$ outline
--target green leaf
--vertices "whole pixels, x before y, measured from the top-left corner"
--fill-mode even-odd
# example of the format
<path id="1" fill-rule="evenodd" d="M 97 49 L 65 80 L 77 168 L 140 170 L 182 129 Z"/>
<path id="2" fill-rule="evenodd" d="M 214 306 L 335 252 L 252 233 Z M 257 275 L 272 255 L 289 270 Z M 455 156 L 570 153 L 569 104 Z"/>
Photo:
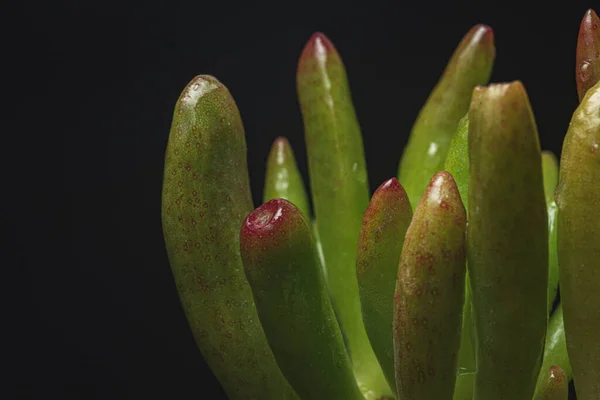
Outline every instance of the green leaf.
<path id="1" fill-rule="evenodd" d="M 360 303 L 356 273 L 356 247 L 362 219 L 369 202 L 369 191 L 361 130 L 354 109 L 343 62 L 333 45 L 324 35 L 317 33 L 307 43 L 299 61 L 297 75 L 297 89 L 304 125 L 312 199 L 327 272 L 327 282 L 333 305 L 345 336 L 355 375 L 361 389 L 367 398 L 372 399 L 392 394 L 369 342 L 361 316 Z"/>
<path id="2" fill-rule="evenodd" d="M 275 199 L 264 204 L 248 215 L 241 228 L 240 237 L 241 256 L 257 307 L 259 316 L 272 350 L 282 371 L 302 399 L 335 399 L 364 400 L 355 380 L 350 361 L 342 340 L 342 336 L 329 300 L 308 219 L 289 200 Z"/>
<path id="3" fill-rule="evenodd" d="M 265 181 L 263 199 L 264 204 L 272 199 L 281 198 L 288 200 L 298 207 L 304 215 L 310 216 L 310 212 L 309 203 L 302 177 L 298 169 L 292 147 L 289 142 L 285 137 L 277 137 L 273 143 L 267 160 L 267 164 Z"/>
<path id="4" fill-rule="evenodd" d="M 492 29 L 485 25 L 476 25 L 465 35 L 450 59 L 441 77 L 420 112 L 410 134 L 408 142 L 403 152 L 399 166 L 398 179 L 406 190 L 413 208 L 415 207 L 433 175 L 443 168 L 449 147 L 459 121 L 468 111 L 473 88 L 487 83 L 490 76 L 495 57 L 494 37 Z"/>
<path id="5" fill-rule="evenodd" d="M 270 349 L 258 317 L 250 288 L 243 271 L 239 248 L 239 228 L 244 218 L 252 209 L 246 158 L 246 146 L 242 121 L 234 100 L 225 86 L 213 77 L 201 75 L 194 78 L 183 91 L 176 104 L 166 152 L 162 199 L 162 223 L 167 252 L 181 303 L 199 349 L 230 399 L 296 399 L 297 396 L 281 372 Z"/>
<path id="6" fill-rule="evenodd" d="M 465 236 L 466 214 L 454 181 L 449 173 L 445 171 L 435 174 L 416 208 L 404 242 L 398 272 L 394 300 L 393 332 L 397 390 L 399 400 L 426 400 L 451 399 L 454 392 L 464 299 L 465 259 L 466 255 Z"/>
<path id="7" fill-rule="evenodd" d="M 600 266 L 600 215 L 597 211 L 600 207 L 600 121 L 600 83 L 596 83 L 587 93 L 573 114 L 568 131 L 563 142 L 559 182 L 556 191 L 556 202 L 558 206 L 558 225 L 557 230 L 561 301 L 563 306 L 565 333 L 575 386 L 578 397 L 584 399 L 600 398 L 600 342 L 597 337 L 600 330 Z"/>
<path id="8" fill-rule="evenodd" d="M 528 399 L 532 397 L 541 362 L 547 322 L 548 236 L 548 223 L 543 183 L 541 153 L 537 129 L 527 94 L 520 81 L 475 88 L 469 114 L 469 135 L 470 177 L 469 181 L 468 268 L 472 292 L 473 313 L 477 338 L 477 372 L 474 394 L 475 400 L 516 399 Z"/>
<path id="9" fill-rule="evenodd" d="M 412 210 L 406 193 L 395 177 L 381 184 L 373 195 L 363 218 L 361 231 L 359 236 L 356 262 L 359 290 L 363 320 L 373 349 L 385 374 L 390 387 L 395 388 L 393 339 L 391 322 L 393 318 L 393 301 L 397 271 L 405 235 L 412 218 Z"/>

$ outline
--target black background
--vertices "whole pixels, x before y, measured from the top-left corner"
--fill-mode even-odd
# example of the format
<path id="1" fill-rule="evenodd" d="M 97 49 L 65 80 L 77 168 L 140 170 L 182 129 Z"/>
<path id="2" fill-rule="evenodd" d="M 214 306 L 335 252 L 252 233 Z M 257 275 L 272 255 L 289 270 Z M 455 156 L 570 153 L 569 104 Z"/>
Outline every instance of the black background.
<path id="1" fill-rule="evenodd" d="M 521 80 L 527 88 L 537 121 L 542 146 L 558 155 L 576 101 L 574 56 L 579 23 L 590 2 L 562 2 L 543 8 L 503 2 L 357 2 L 355 6 L 305 2 L 280 2 L 276 5 L 198 1 L 107 4 L 67 1 L 14 3 L 3 29 L 4 96 L 7 113 L 2 122 L 3 150 L 2 220 L 3 238 L 2 293 L 7 295 L 2 328 L 9 338 L 5 341 L 8 357 L 2 357 L 10 372 L 5 378 L 15 398 L 139 399 L 144 398 L 225 398 L 196 347 L 179 304 L 163 245 L 160 211 L 163 160 L 174 103 L 187 82 L 196 74 L 212 74 L 228 86 L 237 101 L 246 129 L 250 173 L 255 203 L 260 205 L 265 159 L 274 138 L 281 135 L 289 137 L 305 179 L 307 174 L 300 113 L 295 94 L 295 67 L 303 45 L 314 31 L 322 31 L 331 39 L 344 59 L 363 132 L 371 189 L 393 176 L 413 121 L 461 37 L 476 23 L 488 23 L 495 31 L 497 55 L 492 81 Z"/>

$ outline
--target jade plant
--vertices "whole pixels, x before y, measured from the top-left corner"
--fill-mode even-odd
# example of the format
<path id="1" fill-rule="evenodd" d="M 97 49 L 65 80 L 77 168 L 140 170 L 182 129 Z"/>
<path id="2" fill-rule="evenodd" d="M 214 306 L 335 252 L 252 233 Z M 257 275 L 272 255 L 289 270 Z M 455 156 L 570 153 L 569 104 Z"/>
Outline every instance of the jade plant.
<path id="1" fill-rule="evenodd" d="M 496 53 L 492 28 L 477 24 L 463 37 L 418 116 L 400 158 L 398 172 L 370 194 L 361 130 L 354 108 L 344 65 L 333 44 L 321 33 L 313 34 L 300 55 L 297 72 L 297 91 L 304 127 L 310 185 L 310 198 L 289 141 L 284 137 L 275 138 L 267 160 L 263 204 L 255 206 L 250 191 L 244 128 L 236 103 L 225 85 L 212 76 L 198 75 L 185 87 L 176 104 L 166 152 L 162 201 L 162 222 L 167 252 L 181 303 L 199 349 L 230 399 L 378 399 L 423 400 L 566 399 L 571 381 L 580 400 L 600 399 L 600 234 L 600 56 L 599 18 L 589 9 L 581 23 L 576 52 L 576 86 L 580 102 L 571 119 L 559 158 L 542 148 L 528 95 L 522 82 L 489 82 Z"/>

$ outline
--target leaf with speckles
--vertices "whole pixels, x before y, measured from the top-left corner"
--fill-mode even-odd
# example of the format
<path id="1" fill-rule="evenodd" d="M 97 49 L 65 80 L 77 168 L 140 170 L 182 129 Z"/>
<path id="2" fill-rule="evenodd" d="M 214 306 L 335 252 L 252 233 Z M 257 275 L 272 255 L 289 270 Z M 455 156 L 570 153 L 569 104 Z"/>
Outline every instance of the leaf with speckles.
<path id="1" fill-rule="evenodd" d="M 371 344 L 390 386 L 395 389 L 393 339 L 391 322 L 393 318 L 393 301 L 398 265 L 406 231 L 412 219 L 412 210 L 406 193 L 395 177 L 381 184 L 373 195 L 363 218 L 361 231 L 359 236 L 356 262 L 357 274 L 363 321 Z"/>
<path id="2" fill-rule="evenodd" d="M 458 352 L 460 343 L 465 280 L 465 237 L 466 213 L 454 180 L 448 172 L 444 171 L 435 174 L 416 208 L 404 242 L 398 270 L 394 299 L 393 332 L 397 397 L 403 400 L 428 400 L 451 399 L 453 395 L 457 369 Z"/>
<path id="3" fill-rule="evenodd" d="M 474 90 L 469 115 L 469 220 L 467 232 L 469 274 L 472 292 L 473 316 L 476 328 L 477 367 L 474 400 L 531 399 L 541 363 L 547 322 L 548 224 L 543 182 L 541 152 L 537 129 L 528 96 L 521 81 L 478 87 Z"/>
<path id="4" fill-rule="evenodd" d="M 576 52 L 576 80 L 578 96 L 580 101 L 583 99 L 586 93 L 600 78 L 600 21 L 597 15 L 593 9 L 588 9 L 581 22 L 578 38 Z"/>
<path id="5" fill-rule="evenodd" d="M 283 198 L 295 204 L 305 216 L 310 216 L 309 204 L 303 180 L 297 166 L 293 150 L 288 140 L 284 137 L 277 137 L 273 143 L 267 160 L 267 164 L 263 200 L 264 203 L 277 198 Z"/>
<path id="6" fill-rule="evenodd" d="M 464 37 L 454 52 L 438 82 L 420 112 L 410 134 L 408 142 L 403 152 L 399 166 L 398 179 L 405 189 L 414 208 L 433 175 L 443 168 L 449 146 L 459 121 L 468 111 L 473 87 L 487 83 L 490 77 L 495 57 L 493 30 L 487 25 L 475 25 Z"/>
<path id="7" fill-rule="evenodd" d="M 548 235 L 549 239 L 548 250 L 548 284 L 547 288 L 548 310 L 549 314 L 552 311 L 553 305 L 558 293 L 559 275 L 557 244 L 557 206 L 554 197 L 554 193 L 558 180 L 558 173 L 559 169 L 556 157 L 552 152 L 546 150 L 541 152 L 542 158 L 542 164 L 544 188 L 546 199 L 548 218 Z"/>
<path id="8" fill-rule="evenodd" d="M 463 316 L 461 334 L 461 341 L 458 358 L 458 373 L 455 387 L 454 400 L 472 400 L 473 390 L 474 374 L 476 370 L 475 347 L 475 330 L 472 315 L 471 292 L 468 273 L 465 278 L 465 299 L 463 307 Z M 445 162 L 444 169 L 453 176 L 465 208 L 468 212 L 468 192 L 469 170 L 468 141 L 468 113 L 459 121 L 457 129 L 451 141 L 447 157 Z"/>
<path id="9" fill-rule="evenodd" d="M 546 372 L 554 365 L 561 365 L 569 382 L 572 378 L 571 367 L 567 351 L 563 317 L 562 305 L 560 302 L 551 317 L 548 325 L 545 343 L 543 360 L 536 387 L 536 394 L 540 392 L 544 384 L 544 380 L 546 377 Z"/>
<path id="10" fill-rule="evenodd" d="M 555 195 L 556 202 L 558 206 L 558 225 L 557 230 L 561 302 L 563 306 L 564 322 L 567 346 L 572 369 L 575 387 L 578 397 L 584 399 L 600 399 L 600 342 L 597 337 L 600 330 L 600 227 L 600 154 L 600 81 L 588 91 L 573 115 L 563 143 L 560 165 L 559 180 Z"/>
<path id="11" fill-rule="evenodd" d="M 534 396 L 533 400 L 568 400 L 568 384 L 569 382 L 565 373 L 561 367 L 553 364 L 550 368 L 543 370 L 543 374 L 542 385 L 539 392 Z"/>
<path id="12" fill-rule="evenodd" d="M 239 246 L 239 228 L 244 218 L 252 209 L 252 205 L 246 159 L 246 146 L 242 121 L 234 100 L 225 86 L 214 77 L 201 75 L 194 78 L 183 90 L 176 104 L 166 152 L 162 197 L 162 220 L 164 237 L 169 260 L 183 309 L 201 353 L 230 399 L 297 399 L 297 396 L 279 369 L 260 324 L 250 288 L 244 274 Z"/>
<path id="13" fill-rule="evenodd" d="M 344 65 L 340 56 L 331 42 L 322 34 L 316 32 L 305 46 L 298 63 L 297 78 L 297 92 L 303 120 L 312 198 L 326 269 L 328 286 L 333 306 L 345 336 L 355 375 L 361 389 L 368 399 L 374 399 L 392 393 L 372 349 L 362 321 L 355 264 L 357 241 L 363 216 L 369 202 L 369 191 L 361 130 L 355 113 Z"/>
<path id="14" fill-rule="evenodd" d="M 259 317 L 273 352 L 282 371 L 302 399 L 335 399 L 364 400 L 355 380 L 351 365 L 329 298 L 308 220 L 295 205 L 284 199 L 274 199 L 264 204 L 248 215 L 241 227 L 240 238 L 241 254 L 246 275 L 251 286 Z"/>

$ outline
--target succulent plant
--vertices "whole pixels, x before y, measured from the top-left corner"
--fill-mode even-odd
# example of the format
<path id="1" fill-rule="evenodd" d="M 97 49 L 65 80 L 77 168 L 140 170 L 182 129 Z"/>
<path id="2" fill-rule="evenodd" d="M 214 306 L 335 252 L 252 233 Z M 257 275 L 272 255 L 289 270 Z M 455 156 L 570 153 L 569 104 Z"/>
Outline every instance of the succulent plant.
<path id="1" fill-rule="evenodd" d="M 255 208 L 250 192 L 244 128 L 236 103 L 225 85 L 212 76 L 198 75 L 185 87 L 176 104 L 165 159 L 162 205 L 163 232 L 171 268 L 184 312 L 202 355 L 230 399 L 455 399 L 566 399 L 571 381 L 580 399 L 600 399 L 600 298 L 600 189 L 596 183 L 600 178 L 600 38 L 597 15 L 589 9 L 581 23 L 576 55 L 576 84 L 580 101 L 565 137 L 560 162 L 554 154 L 541 148 L 535 120 L 523 82 L 489 82 L 495 57 L 493 29 L 477 24 L 462 39 L 414 124 L 396 174 L 370 193 L 360 125 L 356 116 L 344 64 L 333 44 L 321 33 L 313 34 L 299 58 L 296 87 L 305 131 L 311 202 L 289 141 L 281 136 L 274 141 L 267 161 L 263 203 Z"/>

